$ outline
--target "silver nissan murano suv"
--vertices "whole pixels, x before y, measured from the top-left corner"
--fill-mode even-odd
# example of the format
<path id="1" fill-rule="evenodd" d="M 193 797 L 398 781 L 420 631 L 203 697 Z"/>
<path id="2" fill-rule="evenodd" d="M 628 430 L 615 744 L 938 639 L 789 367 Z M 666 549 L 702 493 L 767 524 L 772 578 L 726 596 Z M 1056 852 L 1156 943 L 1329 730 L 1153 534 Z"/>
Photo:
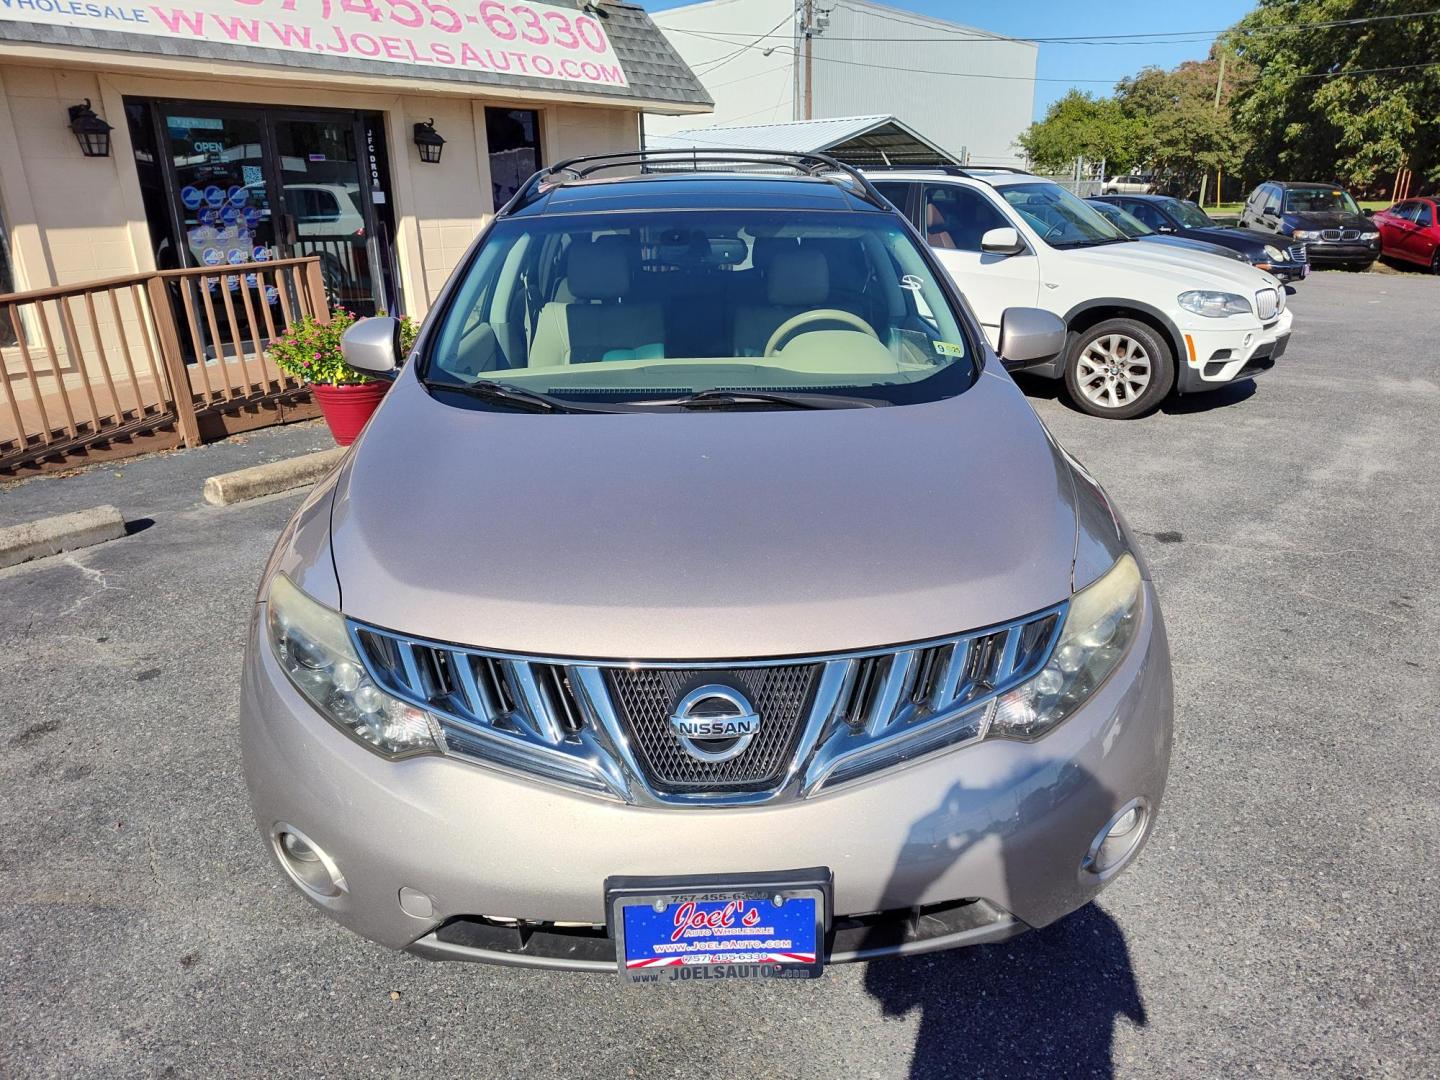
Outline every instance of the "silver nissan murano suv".
<path id="1" fill-rule="evenodd" d="M 425 957 L 610 972 L 629 982 L 814 978 L 825 964 L 1000 940 L 1082 907 L 1133 860 L 1154 827 L 1171 747 L 1172 685 L 1166 634 L 1147 568 L 1123 520 L 1094 479 L 1051 438 L 1003 367 L 1059 352 L 1064 326 L 1041 310 L 1006 311 L 997 355 L 921 239 L 860 172 L 821 155 L 683 151 L 576 159 L 536 173 L 473 244 L 405 357 L 392 319 L 365 319 L 346 332 L 346 358 L 392 387 L 360 439 L 286 526 L 262 579 L 244 664 L 241 716 L 246 773 L 259 826 L 279 867 L 309 900 L 366 938 Z"/>

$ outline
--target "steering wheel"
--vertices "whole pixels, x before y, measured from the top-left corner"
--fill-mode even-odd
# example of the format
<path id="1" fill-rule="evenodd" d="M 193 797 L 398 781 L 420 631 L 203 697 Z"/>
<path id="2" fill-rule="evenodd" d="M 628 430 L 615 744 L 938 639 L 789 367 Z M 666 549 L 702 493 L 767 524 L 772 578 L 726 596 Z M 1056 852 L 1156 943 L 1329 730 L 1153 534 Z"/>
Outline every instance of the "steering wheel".
<path id="1" fill-rule="evenodd" d="M 1062 222 L 1051 226 L 1046 230 L 1042 236 L 1043 240 L 1047 241 L 1052 237 L 1064 232 L 1066 225 Z"/>
<path id="2" fill-rule="evenodd" d="M 838 309 L 814 309 L 796 315 L 786 320 L 776 329 L 767 342 L 763 355 L 768 358 L 776 354 L 779 344 L 789 337 L 799 328 L 810 322 L 839 322 L 861 331 L 878 341 L 878 335 L 872 326 L 862 318 L 850 312 Z"/>

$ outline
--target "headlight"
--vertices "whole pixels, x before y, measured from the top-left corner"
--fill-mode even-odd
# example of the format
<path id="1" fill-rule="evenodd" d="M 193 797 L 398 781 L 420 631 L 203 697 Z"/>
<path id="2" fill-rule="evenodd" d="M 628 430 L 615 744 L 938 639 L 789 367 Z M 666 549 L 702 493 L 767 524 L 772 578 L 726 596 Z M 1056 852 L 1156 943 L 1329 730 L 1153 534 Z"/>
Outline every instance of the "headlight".
<path id="1" fill-rule="evenodd" d="M 1322 238 L 1322 230 L 1306 230 L 1296 229 L 1290 235 L 1299 240 L 1317 240 Z"/>
<path id="2" fill-rule="evenodd" d="M 326 719 L 377 752 L 390 757 L 440 750 L 428 714 L 381 691 L 372 681 L 352 643 L 343 616 L 308 597 L 283 574 L 274 578 L 269 587 L 266 616 L 268 636 L 276 658 L 292 683 Z"/>
<path id="3" fill-rule="evenodd" d="M 1135 559 L 1127 553 L 1100 579 L 1073 596 L 1066 619 L 1050 659 L 1035 677 L 999 698 L 989 731 L 990 736 L 1033 740 L 1053 729 L 1098 689 L 1123 658 L 1136 633 L 1140 621 L 1141 579 Z"/>
<path id="4" fill-rule="evenodd" d="M 1235 314 L 1251 314 L 1251 305 L 1245 297 L 1235 294 L 1213 291 L 1197 290 L 1183 293 L 1177 297 L 1178 304 L 1187 311 L 1206 317 L 1220 318 Z"/>
<path id="5" fill-rule="evenodd" d="M 1276 247 L 1267 245 L 1263 250 L 1268 259 L 1273 262 L 1283 262 L 1287 257 L 1287 253 Z"/>

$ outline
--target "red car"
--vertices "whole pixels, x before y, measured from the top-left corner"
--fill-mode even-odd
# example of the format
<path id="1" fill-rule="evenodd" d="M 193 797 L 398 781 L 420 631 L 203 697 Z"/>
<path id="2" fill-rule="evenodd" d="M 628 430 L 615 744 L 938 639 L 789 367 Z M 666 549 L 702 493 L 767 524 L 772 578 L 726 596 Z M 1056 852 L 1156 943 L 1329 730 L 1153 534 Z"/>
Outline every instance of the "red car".
<path id="1" fill-rule="evenodd" d="M 1428 267 L 1432 272 L 1440 273 L 1440 201 L 1431 197 L 1405 200 L 1373 215 L 1373 220 L 1380 232 L 1383 255 Z"/>

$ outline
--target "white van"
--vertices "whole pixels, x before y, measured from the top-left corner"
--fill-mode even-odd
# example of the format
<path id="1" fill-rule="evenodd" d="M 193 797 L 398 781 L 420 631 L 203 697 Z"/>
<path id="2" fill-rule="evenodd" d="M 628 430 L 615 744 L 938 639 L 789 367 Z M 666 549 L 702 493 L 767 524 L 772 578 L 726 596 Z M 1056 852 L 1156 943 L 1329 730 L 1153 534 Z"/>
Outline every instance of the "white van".
<path id="1" fill-rule="evenodd" d="M 1059 185 L 1020 171 L 947 169 L 871 170 L 870 179 L 919 229 L 968 301 L 993 344 L 997 343 L 1002 313 L 1011 307 L 1040 307 L 1061 316 L 1070 332 L 1066 350 L 1047 360 L 1022 366 L 1022 370 L 1064 380 L 1075 405 L 1096 416 L 1125 419 L 1152 411 L 1173 389 L 1183 394 L 1211 389 L 1267 371 L 1285 350 L 1292 322 L 1280 281 L 1242 262 L 1198 253 L 1172 252 L 1130 239 L 1083 201 Z"/>

